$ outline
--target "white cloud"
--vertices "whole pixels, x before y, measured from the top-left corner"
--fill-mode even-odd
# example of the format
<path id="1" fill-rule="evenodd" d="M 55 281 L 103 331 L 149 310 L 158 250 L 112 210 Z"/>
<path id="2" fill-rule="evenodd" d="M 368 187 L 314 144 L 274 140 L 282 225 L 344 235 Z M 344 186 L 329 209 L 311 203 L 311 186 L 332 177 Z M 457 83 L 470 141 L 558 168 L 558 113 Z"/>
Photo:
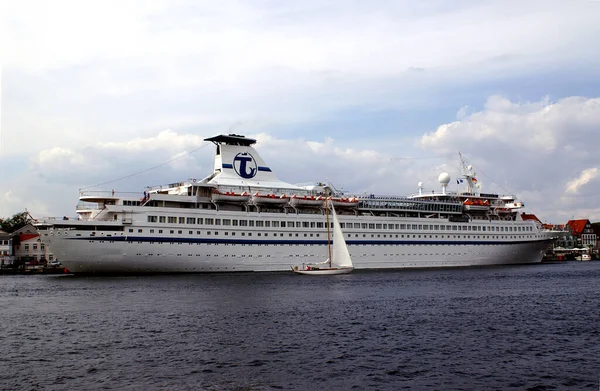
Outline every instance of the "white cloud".
<path id="1" fill-rule="evenodd" d="M 509 145 L 516 149 L 548 153 L 560 148 L 571 148 L 575 145 L 585 144 L 588 137 L 600 124 L 600 98 L 569 97 L 552 103 L 546 98 L 538 102 L 513 102 L 501 96 L 492 96 L 487 101 L 484 110 L 463 116 L 461 120 L 448 124 L 440 125 L 436 131 L 424 135 L 419 142 L 422 147 L 445 151 L 461 146 L 469 146 L 479 143 L 489 143 Z M 572 137 L 574 129 L 581 134 L 581 138 Z"/>
<path id="2" fill-rule="evenodd" d="M 580 188 L 594 180 L 600 173 L 600 169 L 596 167 L 592 168 L 589 168 L 582 171 L 580 175 L 576 178 L 568 182 L 565 190 L 569 193 L 577 193 Z"/>

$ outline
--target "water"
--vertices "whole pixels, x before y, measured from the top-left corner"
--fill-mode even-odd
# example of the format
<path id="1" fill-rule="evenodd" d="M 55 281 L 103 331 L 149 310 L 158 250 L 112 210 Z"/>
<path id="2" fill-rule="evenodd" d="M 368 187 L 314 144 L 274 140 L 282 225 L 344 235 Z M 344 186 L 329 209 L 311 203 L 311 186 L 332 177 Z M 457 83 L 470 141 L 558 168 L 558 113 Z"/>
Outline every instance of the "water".
<path id="1" fill-rule="evenodd" d="M 600 262 L 572 263 L 464 269 L 379 272 L 356 272 L 349 275 L 322 277 L 297 276 L 291 273 L 82 278 L 67 276 L 0 276 L 1 331 L 0 336 L 0 389 L 19 390 L 397 390 L 599 390 L 600 367 L 599 320 L 600 296 Z"/>

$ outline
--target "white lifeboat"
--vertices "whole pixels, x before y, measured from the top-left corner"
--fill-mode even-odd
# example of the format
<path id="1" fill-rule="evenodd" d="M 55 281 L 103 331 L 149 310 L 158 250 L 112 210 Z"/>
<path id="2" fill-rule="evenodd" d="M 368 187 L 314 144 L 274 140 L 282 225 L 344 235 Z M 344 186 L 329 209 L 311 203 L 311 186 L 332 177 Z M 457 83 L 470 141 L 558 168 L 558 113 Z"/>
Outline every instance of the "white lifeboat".
<path id="1" fill-rule="evenodd" d="M 257 192 L 252 197 L 252 202 L 257 205 L 283 205 L 289 203 L 289 197 L 284 194 L 282 195 L 270 194 L 262 195 Z"/>
<path id="2" fill-rule="evenodd" d="M 489 205 L 489 201 L 476 198 L 474 199 L 468 198 L 463 202 L 463 206 L 464 210 L 469 211 L 485 211 L 489 210 L 490 206 Z"/>
<path id="3" fill-rule="evenodd" d="M 339 208 L 348 208 L 355 207 L 359 204 L 358 198 L 354 197 L 330 197 L 329 200 L 333 205 L 334 207 Z"/>
<path id="4" fill-rule="evenodd" d="M 299 196 L 294 194 L 290 199 L 290 205 L 297 207 L 320 207 L 324 205 L 324 201 L 325 199 L 321 196 Z"/>
<path id="5" fill-rule="evenodd" d="M 248 202 L 251 196 L 246 192 L 241 193 L 229 192 L 222 192 L 214 188 L 212 195 L 212 200 L 215 202 L 222 202 L 239 203 Z"/>

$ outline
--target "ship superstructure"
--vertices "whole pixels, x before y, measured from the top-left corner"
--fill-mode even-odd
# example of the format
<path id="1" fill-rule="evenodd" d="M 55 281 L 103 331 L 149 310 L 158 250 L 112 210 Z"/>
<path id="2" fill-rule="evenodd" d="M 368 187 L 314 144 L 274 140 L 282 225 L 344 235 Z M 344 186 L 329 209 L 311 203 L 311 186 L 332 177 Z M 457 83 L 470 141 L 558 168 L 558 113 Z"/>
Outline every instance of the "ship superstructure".
<path id="1" fill-rule="evenodd" d="M 480 193 L 474 173 L 469 166 L 458 181 L 466 181 L 466 191 L 448 192 L 449 174 L 440 174 L 441 191 L 425 194 L 419 185 L 419 193 L 405 197 L 342 194 L 326 183 L 300 186 L 280 181 L 253 147 L 256 140 L 237 135 L 220 135 L 205 140 L 215 144 L 214 170 L 209 176 L 145 189 L 143 196 L 110 192 L 80 192 L 77 219 L 48 219 L 38 223 L 42 238 L 62 264 L 75 273 L 118 273 L 284 271 L 294 264 L 319 260 L 327 243 L 327 230 L 325 219 L 325 199 L 334 205 L 356 269 L 446 267 L 540 262 L 548 245 L 563 233 L 544 229 L 537 221 L 521 219 L 520 210 L 524 206 L 514 196 Z"/>

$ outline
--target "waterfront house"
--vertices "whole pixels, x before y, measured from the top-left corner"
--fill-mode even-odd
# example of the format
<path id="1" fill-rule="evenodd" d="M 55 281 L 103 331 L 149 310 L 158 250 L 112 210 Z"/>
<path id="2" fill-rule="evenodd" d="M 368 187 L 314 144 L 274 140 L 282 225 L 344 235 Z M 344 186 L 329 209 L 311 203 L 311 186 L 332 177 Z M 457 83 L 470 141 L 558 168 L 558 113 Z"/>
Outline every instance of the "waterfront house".
<path id="1" fill-rule="evenodd" d="M 597 241 L 597 237 L 591 224 L 588 219 L 581 219 L 577 220 L 570 220 L 567 222 L 567 226 L 570 230 L 573 237 L 576 241 L 576 245 L 579 247 L 589 247 L 593 248 L 596 247 Z"/>
<path id="2" fill-rule="evenodd" d="M 0 267 L 7 265 L 11 265 L 14 259 L 13 254 L 13 240 L 12 235 L 7 233 L 4 231 L 0 230 Z"/>
<path id="3" fill-rule="evenodd" d="M 36 228 L 32 225 L 28 224 L 13 233 L 14 249 L 14 259 L 23 262 L 30 262 L 34 264 L 45 264 L 54 260 L 54 256 L 49 251 L 41 240 L 40 236 Z"/>

